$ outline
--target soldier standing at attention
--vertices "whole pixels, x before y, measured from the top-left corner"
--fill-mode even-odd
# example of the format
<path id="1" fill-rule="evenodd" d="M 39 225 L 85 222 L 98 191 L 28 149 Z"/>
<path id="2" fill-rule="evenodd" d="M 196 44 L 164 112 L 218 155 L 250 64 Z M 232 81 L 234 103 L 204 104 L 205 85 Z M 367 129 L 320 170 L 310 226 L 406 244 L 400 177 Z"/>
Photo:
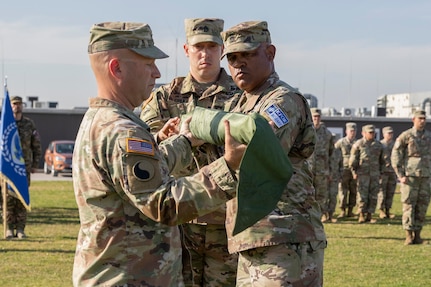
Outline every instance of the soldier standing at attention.
<path id="1" fill-rule="evenodd" d="M 341 180 L 341 188 L 339 191 L 339 204 L 341 211 L 337 218 L 344 218 L 347 214 L 347 217 L 354 217 L 353 210 L 356 204 L 356 197 L 357 193 L 356 188 L 356 181 L 353 177 L 352 171 L 349 166 L 350 151 L 352 146 L 356 140 L 356 123 L 348 122 L 346 125 L 346 131 L 345 129 L 346 136 L 338 140 L 335 144 L 335 149 L 340 149 L 342 154 L 343 160 L 343 172 Z M 347 208 L 348 212 L 346 215 L 346 209 Z"/>
<path id="2" fill-rule="evenodd" d="M 325 222 L 330 219 L 328 211 L 329 197 L 329 183 L 331 172 L 331 168 L 329 162 L 334 149 L 334 144 L 332 134 L 321 120 L 321 110 L 317 108 L 311 108 L 311 112 L 313 120 L 314 127 L 316 131 L 317 139 L 315 149 L 312 156 L 309 159 L 310 166 L 313 174 L 313 183 L 316 193 L 316 199 L 321 208 L 322 214 L 321 222 Z"/>
<path id="3" fill-rule="evenodd" d="M 23 107 L 22 98 L 18 96 L 13 96 L 10 101 L 12 107 L 13 115 L 15 119 L 20 139 L 21 146 L 26 168 L 27 180 L 28 186 L 30 186 L 31 180 L 31 173 L 34 173 L 38 167 L 42 152 L 40 137 L 33 121 L 27 117 L 23 116 Z M 25 207 L 18 198 L 11 196 L 7 196 L 7 223 L 6 238 L 9 239 L 16 237 L 20 239 L 26 238 L 25 230 L 27 219 L 27 211 Z"/>
<path id="4" fill-rule="evenodd" d="M 426 121 L 426 113 L 422 110 L 414 111 L 413 123 L 413 127 L 400 134 L 396 140 L 392 151 L 391 160 L 392 165 L 400 182 L 401 199 L 403 206 L 402 226 L 406 233 L 405 245 L 418 244 L 422 244 L 421 231 L 425 223 L 425 219 L 430 200 L 431 190 L 430 191 L 431 161 L 431 133 L 425 129 Z"/>
<path id="5" fill-rule="evenodd" d="M 235 172 L 238 168 L 245 148 L 231 137 L 229 121 L 225 121 L 225 152 L 223 156 L 200 170 L 196 175 L 176 179 L 168 174 L 184 168 L 192 161 L 192 147 L 203 143 L 191 135 L 187 120 L 182 124 L 178 135 L 173 135 L 158 145 L 148 126 L 133 113 L 133 109 L 149 98 L 151 92 L 160 73 L 155 63 L 155 59 L 167 58 L 166 54 L 154 45 L 151 28 L 146 24 L 129 22 L 107 22 L 94 25 L 91 29 L 88 50 L 90 62 L 97 84 L 97 97 L 91 99 L 78 131 L 73 158 L 73 185 L 81 223 L 78 236 L 73 271 L 73 286 L 184 286 L 182 274 L 182 250 L 178 225 L 213 211 L 235 196 L 237 183 Z M 172 119 L 159 131 L 165 136 L 174 133 L 179 119 Z"/>
<path id="6" fill-rule="evenodd" d="M 186 42 L 184 46 L 184 51 L 190 62 L 190 71 L 186 77 L 180 77 L 173 79 L 171 83 L 160 87 L 152 93 L 150 100 L 144 103 L 141 118 L 145 122 L 150 126 L 152 133 L 156 134 L 168 120 L 191 111 L 197 106 L 201 107 L 229 111 L 233 94 L 241 92 L 220 64 L 220 59 L 223 49 L 223 42 L 220 34 L 223 29 L 224 20 L 220 19 L 197 18 L 185 20 Z M 229 254 L 227 247 L 227 238 L 225 226 L 226 207 L 224 206 L 216 211 L 194 220 L 181 226 L 183 249 L 183 275 L 186 286 L 235 286 L 237 263 L 237 254 Z M 193 150 L 194 159 L 191 165 L 177 173 L 171 174 L 177 177 L 194 174 L 202 167 L 214 161 L 222 155 L 222 149 L 215 145 L 206 143 Z"/>
<path id="7" fill-rule="evenodd" d="M 394 218 L 395 215 L 390 213 L 390 209 L 392 208 L 393 200 L 397 184 L 397 177 L 393 168 L 391 164 L 391 155 L 393 147 L 395 142 L 393 138 L 393 128 L 389 126 L 382 128 L 383 139 L 380 141 L 383 147 L 383 150 L 385 162 L 385 167 L 381 176 L 380 189 L 378 199 L 377 207 L 379 211 L 379 216 L 381 219 L 388 218 Z"/>
<path id="8" fill-rule="evenodd" d="M 349 165 L 352 171 L 353 177 L 357 182 L 357 206 L 359 214 L 358 222 L 361 223 L 368 222 L 372 222 L 372 215 L 375 211 L 379 189 L 380 177 L 384 167 L 385 163 L 383 155 L 383 148 L 381 143 L 375 139 L 375 128 L 372 124 L 363 126 L 362 131 L 363 137 L 355 142 L 352 146 L 351 153 L 349 161 Z"/>
<path id="9" fill-rule="evenodd" d="M 317 140 L 307 100 L 295 89 L 279 79 L 274 66 L 276 48 L 271 43 L 271 38 L 266 21 L 250 21 L 238 24 L 222 33 L 225 49 L 222 56 L 226 56 L 231 75 L 238 87 L 244 91 L 234 111 L 246 114 L 257 112 L 273 124 L 274 131 L 293 166 L 293 174 L 274 210 L 249 228 L 233 236 L 233 219 L 237 209 L 237 203 L 234 199 L 228 202 L 226 225 L 229 237 L 228 245 L 230 253 L 239 253 L 237 280 L 237 286 L 323 286 L 323 271 L 324 251 L 327 245 L 325 232 L 321 219 L 321 210 L 316 200 L 311 174 L 307 160 L 312 154 Z"/>
<path id="10" fill-rule="evenodd" d="M 335 222 L 338 220 L 333 217 L 335 210 L 337 202 L 337 196 L 342 175 L 343 171 L 343 158 L 341 153 L 341 149 L 334 148 L 333 152 L 330 159 L 330 170 L 331 174 L 330 175 L 328 191 L 329 191 L 328 211 L 329 218 L 327 219 L 331 222 Z M 336 142 L 336 134 L 332 134 L 333 142 Z"/>

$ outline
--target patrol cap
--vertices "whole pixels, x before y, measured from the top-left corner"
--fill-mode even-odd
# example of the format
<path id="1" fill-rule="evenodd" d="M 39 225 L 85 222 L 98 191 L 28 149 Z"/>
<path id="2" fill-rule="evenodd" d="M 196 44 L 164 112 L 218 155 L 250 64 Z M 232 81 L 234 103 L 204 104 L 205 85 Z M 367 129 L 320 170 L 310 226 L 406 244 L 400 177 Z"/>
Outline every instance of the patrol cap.
<path id="1" fill-rule="evenodd" d="M 414 113 L 414 117 L 417 118 L 425 118 L 426 116 L 426 112 L 423 110 L 416 110 Z"/>
<path id="2" fill-rule="evenodd" d="M 352 122 L 347 122 L 346 125 L 346 130 L 356 130 L 357 126 L 356 128 L 356 123 Z"/>
<path id="3" fill-rule="evenodd" d="M 224 25 L 224 20 L 216 18 L 195 18 L 193 19 L 185 19 L 185 28 L 187 43 L 193 45 L 203 42 L 214 42 L 220 45 L 224 45 L 220 33 L 222 32 Z"/>
<path id="4" fill-rule="evenodd" d="M 257 49 L 261 43 L 271 43 L 271 39 L 269 29 L 266 21 L 246 21 L 248 22 L 243 22 L 232 27 L 227 30 L 222 32 L 222 37 L 224 44 L 224 51 L 222 55 L 222 58 L 229 53 L 251 51 Z"/>
<path id="5" fill-rule="evenodd" d="M 365 132 L 375 132 L 375 126 L 371 124 L 367 125 L 366 125 L 362 127 L 362 131 Z"/>
<path id="6" fill-rule="evenodd" d="M 310 109 L 312 116 L 321 116 L 321 110 L 317 108 L 312 108 Z"/>
<path id="7" fill-rule="evenodd" d="M 10 102 L 13 103 L 19 102 L 22 103 L 22 97 L 18 96 L 13 96 L 12 98 L 11 96 Z"/>
<path id="8" fill-rule="evenodd" d="M 91 54 L 99 52 L 117 49 L 128 49 L 138 54 L 148 58 L 156 59 L 160 59 L 168 57 L 167 55 L 154 45 L 151 28 L 148 24 L 132 22 L 105 22 L 93 25 L 90 31 L 90 39 L 88 47 L 88 53 Z"/>
<path id="9" fill-rule="evenodd" d="M 389 133 L 393 133 L 393 128 L 391 126 L 387 126 L 383 128 L 382 131 L 383 134 Z"/>

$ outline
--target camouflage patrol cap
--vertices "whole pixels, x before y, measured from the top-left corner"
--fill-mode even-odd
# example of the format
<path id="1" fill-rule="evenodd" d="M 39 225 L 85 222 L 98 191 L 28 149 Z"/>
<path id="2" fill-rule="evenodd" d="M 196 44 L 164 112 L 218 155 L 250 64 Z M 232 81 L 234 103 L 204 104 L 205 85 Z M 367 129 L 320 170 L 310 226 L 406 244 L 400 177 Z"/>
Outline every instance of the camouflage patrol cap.
<path id="1" fill-rule="evenodd" d="M 423 110 L 416 110 L 414 113 L 414 117 L 417 118 L 426 118 L 426 112 Z"/>
<path id="2" fill-rule="evenodd" d="M 356 123 L 351 122 L 347 122 L 349 123 L 346 123 L 346 130 L 356 130 Z"/>
<path id="3" fill-rule="evenodd" d="M 22 104 L 22 98 L 19 96 L 13 96 L 12 98 L 11 96 L 10 102 L 12 103 L 21 102 Z"/>
<path id="4" fill-rule="evenodd" d="M 154 45 L 151 28 L 148 24 L 131 22 L 103 22 L 105 23 L 94 24 L 90 31 L 90 39 L 88 49 L 88 54 L 117 49 L 128 49 L 142 56 L 154 59 L 160 59 L 168 57 L 167 55 Z"/>
<path id="5" fill-rule="evenodd" d="M 321 116 L 321 110 L 317 108 L 312 108 L 310 109 L 312 116 Z"/>
<path id="6" fill-rule="evenodd" d="M 365 132 L 375 132 L 375 126 L 371 124 L 367 125 L 366 125 L 362 127 L 362 131 Z"/>
<path id="7" fill-rule="evenodd" d="M 266 21 L 247 21 L 236 25 L 227 30 L 222 33 L 222 37 L 224 44 L 224 51 L 222 55 L 222 59 L 226 55 L 230 53 L 238 52 L 251 51 L 257 49 L 261 43 L 271 43 L 271 39 L 269 29 Z"/>
<path id="8" fill-rule="evenodd" d="M 224 20 L 216 18 L 196 18 L 194 19 L 185 19 L 184 24 L 185 22 L 185 29 L 187 41 L 188 44 L 193 45 L 203 42 L 214 42 L 218 44 L 218 45 L 222 45 L 223 43 L 220 32 L 222 32 L 224 24 Z"/>
<path id="9" fill-rule="evenodd" d="M 391 126 L 387 126 L 383 128 L 382 131 L 383 134 L 389 133 L 393 133 L 393 128 Z"/>

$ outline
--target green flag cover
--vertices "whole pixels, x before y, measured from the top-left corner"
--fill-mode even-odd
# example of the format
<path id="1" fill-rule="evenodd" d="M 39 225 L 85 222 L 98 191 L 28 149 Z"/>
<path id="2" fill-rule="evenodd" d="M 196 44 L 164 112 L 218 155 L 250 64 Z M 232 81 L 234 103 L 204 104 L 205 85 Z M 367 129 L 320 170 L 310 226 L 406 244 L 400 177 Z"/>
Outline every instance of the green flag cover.
<path id="1" fill-rule="evenodd" d="M 193 112 L 190 124 L 190 130 L 194 136 L 216 145 L 224 145 L 224 120 L 229 120 L 232 135 L 237 141 L 247 145 L 239 170 L 239 179 L 236 198 L 238 207 L 233 232 L 233 236 L 251 226 L 274 210 L 280 197 L 292 175 L 292 166 L 279 141 L 266 119 L 257 113 L 248 114 L 234 113 L 229 113 L 221 111 L 196 107 Z"/>

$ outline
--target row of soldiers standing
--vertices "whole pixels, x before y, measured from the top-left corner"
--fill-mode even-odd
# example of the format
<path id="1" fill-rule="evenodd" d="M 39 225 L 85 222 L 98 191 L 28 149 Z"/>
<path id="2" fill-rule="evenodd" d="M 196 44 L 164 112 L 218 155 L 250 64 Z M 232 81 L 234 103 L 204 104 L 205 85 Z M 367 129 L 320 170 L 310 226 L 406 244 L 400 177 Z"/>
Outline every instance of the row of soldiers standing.
<path id="1" fill-rule="evenodd" d="M 337 194 L 340 212 L 337 218 L 352 217 L 358 214 L 358 223 L 375 222 L 372 217 L 377 208 L 380 218 L 394 218 L 390 211 L 398 180 L 400 183 L 401 199 L 403 206 L 402 226 L 406 233 L 405 245 L 422 243 L 421 233 L 430 199 L 431 156 L 428 152 L 431 148 L 431 133 L 425 129 L 426 118 L 424 110 L 415 111 L 413 117 L 413 127 L 401 133 L 395 142 L 393 128 L 389 126 L 382 128 L 383 139 L 379 141 L 375 138 L 375 125 L 363 125 L 362 130 L 362 135 L 361 139 L 356 140 L 357 126 L 354 122 L 346 122 L 345 137 L 337 140 L 320 120 L 321 112 L 318 108 L 311 108 L 312 116 L 318 139 L 315 151 L 309 162 L 314 176 L 314 184 L 316 192 L 316 198 L 322 208 L 322 222 L 336 222 L 334 215 L 337 204 Z"/>

